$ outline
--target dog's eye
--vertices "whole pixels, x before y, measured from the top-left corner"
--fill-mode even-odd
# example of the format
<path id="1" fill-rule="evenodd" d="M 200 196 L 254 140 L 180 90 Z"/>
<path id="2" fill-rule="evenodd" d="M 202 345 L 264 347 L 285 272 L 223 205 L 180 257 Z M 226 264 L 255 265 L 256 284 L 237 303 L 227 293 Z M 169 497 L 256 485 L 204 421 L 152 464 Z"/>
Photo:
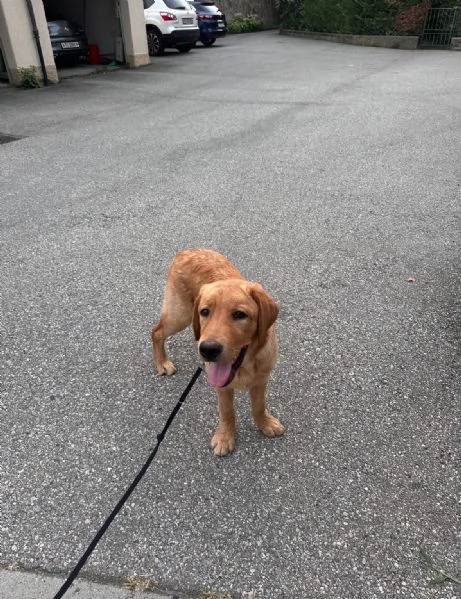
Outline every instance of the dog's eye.
<path id="1" fill-rule="evenodd" d="M 204 308 L 200 310 L 200 314 L 202 317 L 206 317 L 209 316 L 210 310 L 208 308 Z"/>
<path id="2" fill-rule="evenodd" d="M 239 310 L 232 312 L 232 318 L 235 320 L 242 320 L 247 318 L 247 314 L 244 312 Z"/>

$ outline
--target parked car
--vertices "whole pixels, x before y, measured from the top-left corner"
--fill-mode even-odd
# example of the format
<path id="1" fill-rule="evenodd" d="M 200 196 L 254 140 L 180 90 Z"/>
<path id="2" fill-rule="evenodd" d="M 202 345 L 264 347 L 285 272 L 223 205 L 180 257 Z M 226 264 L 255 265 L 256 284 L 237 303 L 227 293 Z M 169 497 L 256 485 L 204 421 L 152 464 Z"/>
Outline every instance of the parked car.
<path id="1" fill-rule="evenodd" d="M 60 19 L 58 20 L 48 20 L 47 22 L 53 54 L 56 63 L 76 64 L 82 58 L 87 59 L 88 55 L 88 41 L 85 32 L 73 22 L 66 20 Z"/>
<path id="2" fill-rule="evenodd" d="M 199 28 L 200 30 L 200 40 L 204 46 L 210 46 L 214 44 L 217 38 L 224 37 L 227 32 L 227 24 L 225 16 L 212 2 L 204 0 L 205 1 L 190 1 L 189 3 L 196 10 Z"/>
<path id="3" fill-rule="evenodd" d="M 185 0 L 144 0 L 144 9 L 149 55 L 156 56 L 163 54 L 165 48 L 175 48 L 180 52 L 187 52 L 191 50 L 199 39 L 199 30 L 196 13 Z"/>

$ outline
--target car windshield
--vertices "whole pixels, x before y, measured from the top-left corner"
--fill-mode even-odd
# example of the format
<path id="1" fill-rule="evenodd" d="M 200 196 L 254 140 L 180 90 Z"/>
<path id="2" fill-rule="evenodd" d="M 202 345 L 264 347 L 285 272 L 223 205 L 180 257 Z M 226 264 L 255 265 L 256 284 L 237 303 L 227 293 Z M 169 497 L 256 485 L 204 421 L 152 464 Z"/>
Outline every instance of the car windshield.
<path id="1" fill-rule="evenodd" d="M 73 36 L 78 33 L 78 28 L 72 23 L 63 19 L 58 21 L 51 21 L 47 23 L 50 37 L 54 37 Z"/>
<path id="2" fill-rule="evenodd" d="M 149 8 L 154 4 L 155 0 L 143 0 L 144 5 L 144 9 L 148 9 Z"/>

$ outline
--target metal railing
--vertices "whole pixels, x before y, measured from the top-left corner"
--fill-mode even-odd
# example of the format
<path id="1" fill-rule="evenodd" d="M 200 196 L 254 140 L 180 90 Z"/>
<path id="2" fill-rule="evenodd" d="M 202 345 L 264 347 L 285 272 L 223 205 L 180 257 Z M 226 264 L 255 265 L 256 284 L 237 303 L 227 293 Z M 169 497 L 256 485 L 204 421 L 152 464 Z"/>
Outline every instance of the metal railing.
<path id="1" fill-rule="evenodd" d="M 445 47 L 450 46 L 452 37 L 457 36 L 461 36 L 461 7 L 455 7 L 451 8 L 430 8 L 427 12 L 424 24 L 423 32 L 420 38 L 419 45 L 423 47 Z"/>

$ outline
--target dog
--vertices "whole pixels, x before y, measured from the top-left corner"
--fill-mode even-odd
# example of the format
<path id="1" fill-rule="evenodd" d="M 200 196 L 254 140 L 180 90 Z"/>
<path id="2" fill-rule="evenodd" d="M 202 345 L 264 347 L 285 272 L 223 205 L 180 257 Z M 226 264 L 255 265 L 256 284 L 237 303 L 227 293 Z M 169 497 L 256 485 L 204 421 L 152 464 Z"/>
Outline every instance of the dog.
<path id="1" fill-rule="evenodd" d="M 177 370 L 165 351 L 165 340 L 192 324 L 199 355 L 205 363 L 209 384 L 215 388 L 218 399 L 219 422 L 210 443 L 215 455 L 223 456 L 233 451 L 235 444 L 235 414 L 233 402 L 235 389 L 248 390 L 250 395 L 252 416 L 257 427 L 268 437 L 275 437 L 284 434 L 284 428 L 280 421 L 269 413 L 266 407 L 266 391 L 270 374 L 275 365 L 277 357 L 277 342 L 274 324 L 278 315 L 278 305 L 265 289 L 258 283 L 247 281 L 226 257 L 213 250 L 200 248 L 185 250 L 177 253 L 168 271 L 160 319 L 152 330 L 153 356 L 156 369 L 159 374 L 172 375 Z"/>

